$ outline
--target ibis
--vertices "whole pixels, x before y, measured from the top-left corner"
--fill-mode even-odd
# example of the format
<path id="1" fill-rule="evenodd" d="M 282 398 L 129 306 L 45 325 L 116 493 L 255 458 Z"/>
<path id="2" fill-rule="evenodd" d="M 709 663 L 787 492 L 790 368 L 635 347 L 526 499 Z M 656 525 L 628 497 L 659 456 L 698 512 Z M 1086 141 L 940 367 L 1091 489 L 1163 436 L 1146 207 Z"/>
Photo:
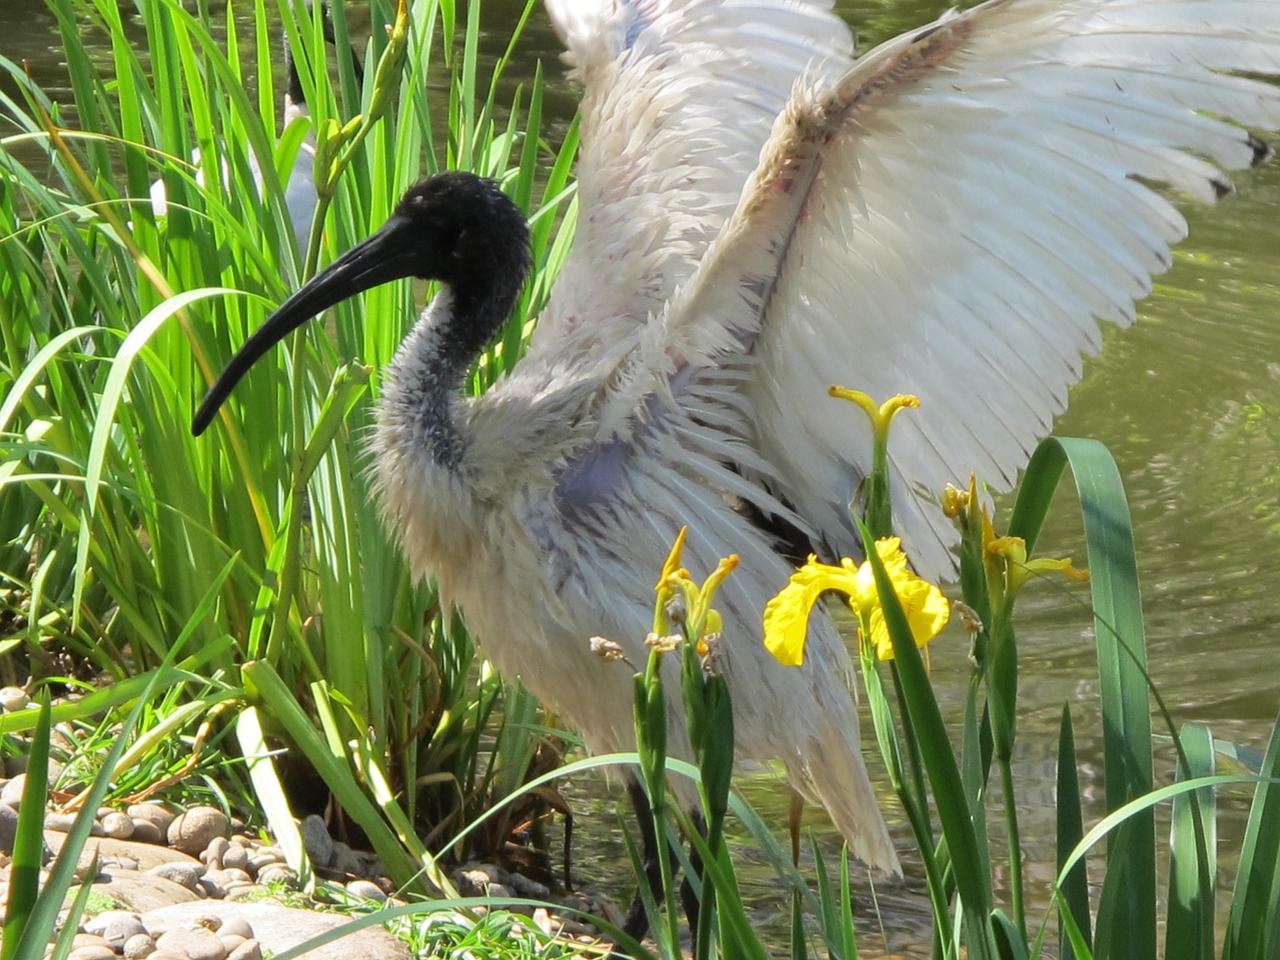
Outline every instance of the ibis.
<path id="1" fill-rule="evenodd" d="M 193 426 L 203 432 L 246 370 L 293 328 L 372 286 L 411 276 L 440 283 L 420 318 L 378 317 L 410 329 L 381 380 L 378 426 L 370 447 L 376 496 L 416 575 L 434 578 L 498 667 L 547 701 L 593 751 L 633 750 L 631 671 L 589 653 L 591 636 L 613 639 L 639 664 L 651 624 L 654 579 L 681 527 L 689 527 L 685 565 L 708 570 L 729 553 L 741 559 L 716 596 L 724 627 L 716 668 L 728 679 L 740 759 L 777 763 L 798 792 L 822 804 L 860 859 L 891 872 L 900 867 L 861 756 L 850 653 L 828 617 L 815 614 L 802 667 L 780 667 L 761 646 L 762 607 L 787 581 L 795 545 L 832 558 L 860 551 L 849 507 L 870 462 L 872 435 L 861 415 L 826 392 L 839 383 L 878 397 L 909 391 L 921 407 L 898 420 L 890 450 L 896 524 L 917 572 L 936 578 L 953 570 L 953 530 L 935 501 L 944 484 L 976 475 L 1006 488 L 1062 409 L 1085 356 L 1101 348 L 1099 320 L 1126 326 L 1188 228 L 1175 200 L 1218 201 L 1232 190 L 1226 172 L 1260 163 L 1268 151 L 1255 132 L 1280 128 L 1280 35 L 1279 0 L 993 0 L 896 37 L 855 59 L 850 32 L 823 0 L 546 0 L 582 94 L 576 238 L 523 358 L 482 397 L 462 394 L 467 372 L 510 313 L 531 268 L 524 216 L 495 183 L 463 172 L 439 173 L 408 189 L 387 223 L 292 295 L 246 343 L 208 393 Z M 668 717 L 671 751 L 688 754 L 683 718 L 674 704 Z"/>

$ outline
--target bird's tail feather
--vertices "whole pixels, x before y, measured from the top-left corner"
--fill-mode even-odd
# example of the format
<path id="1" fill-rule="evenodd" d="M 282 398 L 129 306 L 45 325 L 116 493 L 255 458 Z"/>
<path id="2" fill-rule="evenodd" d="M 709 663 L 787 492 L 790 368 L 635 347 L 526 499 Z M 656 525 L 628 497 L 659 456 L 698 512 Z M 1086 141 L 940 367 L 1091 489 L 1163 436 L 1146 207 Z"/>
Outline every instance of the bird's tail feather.
<path id="1" fill-rule="evenodd" d="M 788 762 L 790 779 L 807 798 L 822 805 L 847 841 L 852 853 L 870 867 L 900 876 L 902 869 L 883 817 L 861 753 L 857 724 L 837 723 L 827 720 L 820 724 L 817 733 L 822 742 L 809 745 Z M 810 763 L 806 757 L 821 757 L 821 763 Z"/>

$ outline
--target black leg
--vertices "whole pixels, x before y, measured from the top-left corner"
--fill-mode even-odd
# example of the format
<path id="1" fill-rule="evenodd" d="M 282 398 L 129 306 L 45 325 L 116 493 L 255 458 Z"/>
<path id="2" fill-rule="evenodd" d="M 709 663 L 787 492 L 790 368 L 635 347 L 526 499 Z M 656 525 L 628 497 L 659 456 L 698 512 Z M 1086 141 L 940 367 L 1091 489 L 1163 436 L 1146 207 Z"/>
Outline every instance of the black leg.
<path id="1" fill-rule="evenodd" d="M 703 872 L 703 862 L 697 848 L 691 842 L 689 853 L 690 870 L 682 880 L 680 888 L 680 897 L 688 925 L 692 942 L 696 953 L 699 920 L 701 905 L 701 896 L 699 890 L 695 890 L 691 876 L 699 876 L 700 884 L 706 882 Z M 705 840 L 706 837 L 706 825 L 701 813 L 694 812 L 692 816 L 694 828 Z"/>
<path id="2" fill-rule="evenodd" d="M 661 904 L 663 900 L 662 880 L 658 851 L 658 843 L 651 807 L 643 787 L 637 780 L 628 778 L 626 787 L 636 815 L 641 837 L 642 861 L 646 883 L 655 902 Z M 696 945 L 697 928 L 700 909 L 700 896 L 687 874 L 681 881 L 679 893 L 691 936 Z M 645 909 L 642 891 L 637 889 L 622 929 L 628 935 L 638 940 L 645 936 L 649 929 L 649 918 Z M 693 874 L 701 876 L 703 863 L 697 849 L 690 846 L 690 864 Z M 692 813 L 695 828 L 705 838 L 705 823 L 700 813 Z M 677 862 L 673 851 L 672 862 Z"/>
<path id="3" fill-rule="evenodd" d="M 660 903 L 662 899 L 662 881 L 656 834 L 651 807 L 644 789 L 638 780 L 628 777 L 626 786 L 636 817 L 641 836 L 641 849 L 645 880 L 655 901 Z M 649 919 L 645 908 L 642 890 L 637 889 L 622 929 L 627 935 L 639 940 L 649 931 Z"/>

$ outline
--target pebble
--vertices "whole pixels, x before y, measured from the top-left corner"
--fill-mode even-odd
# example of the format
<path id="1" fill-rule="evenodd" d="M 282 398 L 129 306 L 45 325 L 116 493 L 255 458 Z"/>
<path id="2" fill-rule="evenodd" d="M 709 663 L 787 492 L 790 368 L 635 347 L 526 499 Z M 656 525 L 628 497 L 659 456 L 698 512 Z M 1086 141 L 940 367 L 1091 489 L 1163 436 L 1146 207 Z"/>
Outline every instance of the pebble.
<path id="1" fill-rule="evenodd" d="M 129 938 L 123 945 L 123 956 L 128 960 L 142 960 L 154 954 L 156 947 L 154 939 L 146 933 L 142 933 Z"/>
<path id="2" fill-rule="evenodd" d="M 26 774 L 22 773 L 15 776 L 8 780 L 0 790 L 0 801 L 12 807 L 16 810 L 20 803 L 25 786 Z"/>
<path id="3" fill-rule="evenodd" d="M 207 875 L 198 880 L 198 891 L 204 896 L 215 899 L 225 899 L 227 895 L 227 888 L 215 877 Z"/>
<path id="4" fill-rule="evenodd" d="M 17 811 L 6 803 L 0 803 L 0 853 L 7 855 L 12 855 L 16 838 L 18 817 Z"/>
<path id="5" fill-rule="evenodd" d="M 80 854 L 74 872 L 74 876 L 81 881 L 91 878 L 96 879 L 102 868 L 102 863 L 95 855 L 95 851 L 91 849 L 83 849 Z"/>
<path id="6" fill-rule="evenodd" d="M 507 878 L 508 882 L 520 896 L 530 899 L 543 900 L 550 899 L 551 891 L 546 885 L 517 873 L 509 873 Z"/>
<path id="7" fill-rule="evenodd" d="M 219 809 L 207 806 L 197 806 L 176 817 L 168 827 L 167 837 L 169 846 L 194 856 L 205 850 L 214 837 L 225 836 L 229 833 L 230 824 L 229 817 Z"/>
<path id="8" fill-rule="evenodd" d="M 256 932 L 239 912 L 243 910 L 258 925 L 257 909 L 286 910 L 263 889 L 263 884 L 282 882 L 297 888 L 297 875 L 278 846 L 263 845 L 258 837 L 229 831 L 245 829 L 214 807 L 200 807 L 178 814 L 158 802 L 130 805 L 126 813 L 114 808 L 99 808 L 94 834 L 108 837 L 89 846 L 79 859 L 81 876 L 92 862 L 95 849 L 101 851 L 100 889 L 126 907 L 87 919 L 73 946 L 72 960 L 257 960 L 280 949 L 276 932 L 267 926 Z M 369 903 L 387 903 L 390 884 L 376 858 L 329 836 L 322 817 L 311 816 L 301 824 L 309 855 L 317 866 L 326 864 L 326 876 L 343 875 L 349 895 Z M 471 863 L 462 871 L 463 883 L 496 897 L 526 896 L 547 898 L 547 887 L 491 864 Z M 315 934 L 321 913 L 291 909 L 303 938 Z M 185 919 L 166 922 L 150 915 L 168 905 L 191 908 Z M 0 780 L 0 794 L 20 795 L 25 777 L 10 781 Z M 48 814 L 48 825 L 66 830 L 75 817 Z M 399 954 L 395 943 L 391 953 L 382 948 L 367 955 L 382 960 Z M 13 809 L 0 803 L 0 822 Z M 3 874 L 0 870 L 0 902 L 5 898 Z M 141 917 L 129 909 L 148 912 Z M 174 850 L 162 849 L 168 840 Z M 357 960 L 344 953 L 341 960 Z"/>
<path id="9" fill-rule="evenodd" d="M 22 688 L 11 686 L 0 688 L 0 708 L 5 712 L 12 712 L 26 708 L 30 702 L 26 692 Z"/>
<path id="10" fill-rule="evenodd" d="M 133 825 L 130 840 L 156 845 L 162 845 L 165 841 L 165 836 L 157 824 L 149 820 L 134 818 L 130 818 Z"/>
<path id="11" fill-rule="evenodd" d="M 253 938 L 253 932 L 249 924 L 242 915 L 237 912 L 222 917 L 218 926 L 214 928 L 221 937 L 238 936 L 247 940 Z"/>
<path id="12" fill-rule="evenodd" d="M 225 960 L 227 952 L 219 937 L 212 931 L 202 926 L 190 926 L 172 929 L 161 935 L 156 942 L 158 950 L 163 950 L 187 957 L 190 960 Z"/>
<path id="13" fill-rule="evenodd" d="M 168 829 L 177 814 L 164 805 L 157 803 L 142 803 L 128 806 L 125 812 L 135 820 L 144 820 L 154 824 L 162 835 L 167 834 Z"/>
<path id="14" fill-rule="evenodd" d="M 349 893 L 355 896 L 382 902 L 387 901 L 387 894 L 373 882 L 365 879 L 356 879 L 347 884 L 346 888 Z"/>
<path id="15" fill-rule="evenodd" d="M 262 960 L 261 946 L 257 940 L 249 939 L 242 943 L 236 948 L 228 954 L 227 960 Z"/>
<path id="16" fill-rule="evenodd" d="M 274 864 L 284 863 L 284 859 L 283 855 L 269 854 L 264 854 L 260 850 L 251 856 L 246 870 L 255 877 L 259 876 L 263 869 Z"/>
<path id="17" fill-rule="evenodd" d="M 199 859 L 213 869 L 221 869 L 224 857 L 231 844 L 225 837 L 216 836 L 209 843 L 205 849 L 199 855 Z"/>
<path id="18" fill-rule="evenodd" d="M 101 935 L 91 932 L 85 932 L 74 935 L 72 942 L 72 948 L 76 949 L 92 947 L 104 947 L 111 948 L 111 944 Z"/>
<path id="19" fill-rule="evenodd" d="M 334 843 L 323 820 L 320 816 L 313 814 L 303 819 L 300 826 L 300 830 L 306 851 L 313 864 L 317 867 L 327 867 L 333 858 L 334 848 Z"/>
<path id="20" fill-rule="evenodd" d="M 266 866 L 259 871 L 258 878 L 259 883 L 281 882 L 292 885 L 297 881 L 297 873 L 285 864 L 273 863 Z"/>
<path id="21" fill-rule="evenodd" d="M 176 882 L 194 892 L 198 890 L 198 882 L 207 870 L 203 864 L 182 862 L 164 863 L 150 869 L 148 873 Z"/>
<path id="22" fill-rule="evenodd" d="M 464 868 L 455 872 L 453 879 L 455 884 L 463 896 L 485 896 L 490 881 L 488 875 L 481 870 Z"/>
<path id="23" fill-rule="evenodd" d="M 114 810 L 101 817 L 100 824 L 105 835 L 117 839 L 129 839 L 134 833 L 134 821 L 126 814 Z"/>
<path id="24" fill-rule="evenodd" d="M 238 843 L 230 843 L 221 858 L 221 867 L 229 869 L 237 869 L 249 874 L 250 855 L 246 847 Z"/>
<path id="25" fill-rule="evenodd" d="M 84 922 L 82 929 L 88 934 L 97 934 L 111 947 L 122 947 L 126 941 L 135 936 L 146 932 L 139 916 L 134 913 L 123 911 L 106 911 Z"/>
<path id="26" fill-rule="evenodd" d="M 44 827 L 48 830 L 64 833 L 69 833 L 76 822 L 76 815 L 63 813 L 50 813 L 45 816 Z M 101 837 L 105 835 L 102 825 L 96 821 L 93 821 L 90 828 L 90 837 Z"/>
<path id="27" fill-rule="evenodd" d="M 115 960 L 116 955 L 114 950 L 109 946 L 89 945 L 72 949 L 68 955 L 68 960 Z"/>

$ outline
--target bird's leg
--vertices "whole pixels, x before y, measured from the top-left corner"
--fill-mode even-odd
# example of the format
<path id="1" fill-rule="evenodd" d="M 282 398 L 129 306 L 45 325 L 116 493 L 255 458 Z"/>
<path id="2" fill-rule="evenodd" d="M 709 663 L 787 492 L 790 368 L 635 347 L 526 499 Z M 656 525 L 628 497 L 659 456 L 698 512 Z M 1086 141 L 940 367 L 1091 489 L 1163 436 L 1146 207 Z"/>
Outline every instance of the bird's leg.
<path id="1" fill-rule="evenodd" d="M 681 901 L 689 928 L 695 955 L 698 939 L 698 925 L 701 907 L 701 891 L 705 889 L 707 879 L 703 870 L 703 862 L 697 847 L 690 842 L 689 859 L 689 869 L 681 882 L 680 891 Z M 705 839 L 707 835 L 705 820 L 700 812 L 695 811 L 691 813 L 694 829 Z M 694 889 L 693 876 L 699 877 L 699 889 Z"/>
<path id="2" fill-rule="evenodd" d="M 643 787 L 638 780 L 628 779 L 627 790 L 635 811 L 641 834 L 641 847 L 644 879 L 655 902 L 663 903 L 662 878 L 657 844 L 658 840 L 651 807 Z M 679 894 L 692 940 L 696 946 L 698 919 L 700 912 L 700 894 L 691 880 L 694 875 L 701 877 L 703 864 L 696 847 L 690 845 L 689 869 L 681 882 Z M 646 911 L 642 891 L 637 889 L 622 928 L 626 934 L 638 940 L 649 931 L 649 918 Z M 705 822 L 701 814 L 695 811 L 690 813 L 696 830 L 705 837 Z M 673 851 L 672 862 L 677 862 Z"/>
<path id="3" fill-rule="evenodd" d="M 644 879 L 655 902 L 662 902 L 662 877 L 657 845 L 658 841 L 651 806 L 644 788 L 638 779 L 627 777 L 626 786 L 636 817 L 641 836 L 641 848 Z M 622 928 L 626 934 L 638 940 L 644 937 L 649 929 L 649 919 L 645 906 L 642 889 L 637 889 Z"/>

